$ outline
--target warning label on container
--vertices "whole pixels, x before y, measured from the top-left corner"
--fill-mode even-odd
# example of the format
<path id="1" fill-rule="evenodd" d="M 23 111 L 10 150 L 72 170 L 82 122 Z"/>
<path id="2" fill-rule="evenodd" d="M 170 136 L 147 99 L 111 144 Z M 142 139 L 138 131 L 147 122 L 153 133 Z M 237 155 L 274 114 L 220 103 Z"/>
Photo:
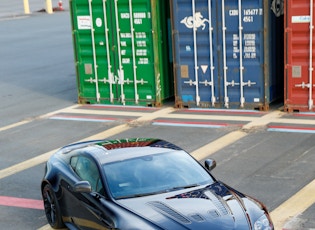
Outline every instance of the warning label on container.
<path id="1" fill-rule="evenodd" d="M 91 17 L 89 16 L 77 16 L 78 29 L 80 30 L 84 30 L 91 29 Z"/>

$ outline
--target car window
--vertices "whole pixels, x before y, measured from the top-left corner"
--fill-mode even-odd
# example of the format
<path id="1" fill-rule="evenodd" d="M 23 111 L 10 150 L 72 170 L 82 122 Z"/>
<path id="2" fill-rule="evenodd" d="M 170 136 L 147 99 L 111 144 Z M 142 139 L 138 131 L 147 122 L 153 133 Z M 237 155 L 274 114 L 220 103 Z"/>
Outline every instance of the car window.
<path id="1" fill-rule="evenodd" d="M 178 151 L 170 153 L 154 154 L 155 155 L 134 158 L 126 160 L 114 162 L 103 165 L 104 170 L 108 184 L 112 194 L 115 198 L 119 198 L 137 196 L 148 194 L 164 192 L 179 188 L 187 187 L 197 185 L 209 184 L 213 182 L 213 179 L 207 171 L 201 166 L 190 156 L 186 153 L 182 151 Z"/>
<path id="2" fill-rule="evenodd" d="M 102 194 L 103 192 L 103 187 L 101 181 L 99 172 L 97 166 L 93 160 L 89 158 L 83 156 L 79 156 L 77 157 L 73 157 L 70 162 L 70 164 L 73 169 L 79 177 L 83 180 L 88 181 L 91 185 L 92 191 L 97 192 Z"/>

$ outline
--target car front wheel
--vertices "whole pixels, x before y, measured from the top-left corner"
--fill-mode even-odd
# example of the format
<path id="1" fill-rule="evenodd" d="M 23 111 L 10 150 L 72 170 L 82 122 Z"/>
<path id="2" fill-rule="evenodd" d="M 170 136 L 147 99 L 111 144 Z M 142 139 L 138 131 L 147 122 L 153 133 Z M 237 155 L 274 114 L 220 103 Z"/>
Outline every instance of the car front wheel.
<path id="1" fill-rule="evenodd" d="M 42 192 L 43 199 L 44 203 L 44 208 L 47 220 L 51 227 L 56 229 L 63 228 L 64 226 L 64 224 L 62 220 L 62 216 L 60 210 L 59 204 L 57 200 L 56 196 L 50 184 L 46 184 L 43 189 Z"/>

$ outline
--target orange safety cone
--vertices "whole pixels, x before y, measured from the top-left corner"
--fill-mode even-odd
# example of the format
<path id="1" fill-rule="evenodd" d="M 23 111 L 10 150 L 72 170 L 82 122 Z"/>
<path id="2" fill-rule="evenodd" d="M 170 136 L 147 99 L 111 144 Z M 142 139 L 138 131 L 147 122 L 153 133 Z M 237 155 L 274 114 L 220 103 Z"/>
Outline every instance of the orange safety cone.
<path id="1" fill-rule="evenodd" d="M 64 11 L 63 4 L 62 0 L 59 0 L 58 5 L 58 6 L 53 8 L 53 11 Z"/>
<path id="2" fill-rule="evenodd" d="M 63 4 L 62 0 L 59 0 L 58 5 L 60 11 L 61 11 L 65 10 L 63 8 Z"/>

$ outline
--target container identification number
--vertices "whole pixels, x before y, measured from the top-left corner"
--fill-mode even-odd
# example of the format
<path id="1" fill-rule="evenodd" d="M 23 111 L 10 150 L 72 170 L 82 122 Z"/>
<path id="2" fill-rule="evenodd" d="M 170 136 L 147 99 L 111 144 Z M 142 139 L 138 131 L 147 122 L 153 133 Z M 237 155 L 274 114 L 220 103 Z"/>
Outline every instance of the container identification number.
<path id="1" fill-rule="evenodd" d="M 259 16 L 263 15 L 263 9 L 261 8 L 257 8 L 255 9 L 244 9 L 243 12 L 243 22 L 247 23 L 254 22 L 254 16 Z M 230 10 L 229 11 L 229 16 L 238 16 L 239 14 L 239 10 L 237 9 L 232 9 Z"/>

